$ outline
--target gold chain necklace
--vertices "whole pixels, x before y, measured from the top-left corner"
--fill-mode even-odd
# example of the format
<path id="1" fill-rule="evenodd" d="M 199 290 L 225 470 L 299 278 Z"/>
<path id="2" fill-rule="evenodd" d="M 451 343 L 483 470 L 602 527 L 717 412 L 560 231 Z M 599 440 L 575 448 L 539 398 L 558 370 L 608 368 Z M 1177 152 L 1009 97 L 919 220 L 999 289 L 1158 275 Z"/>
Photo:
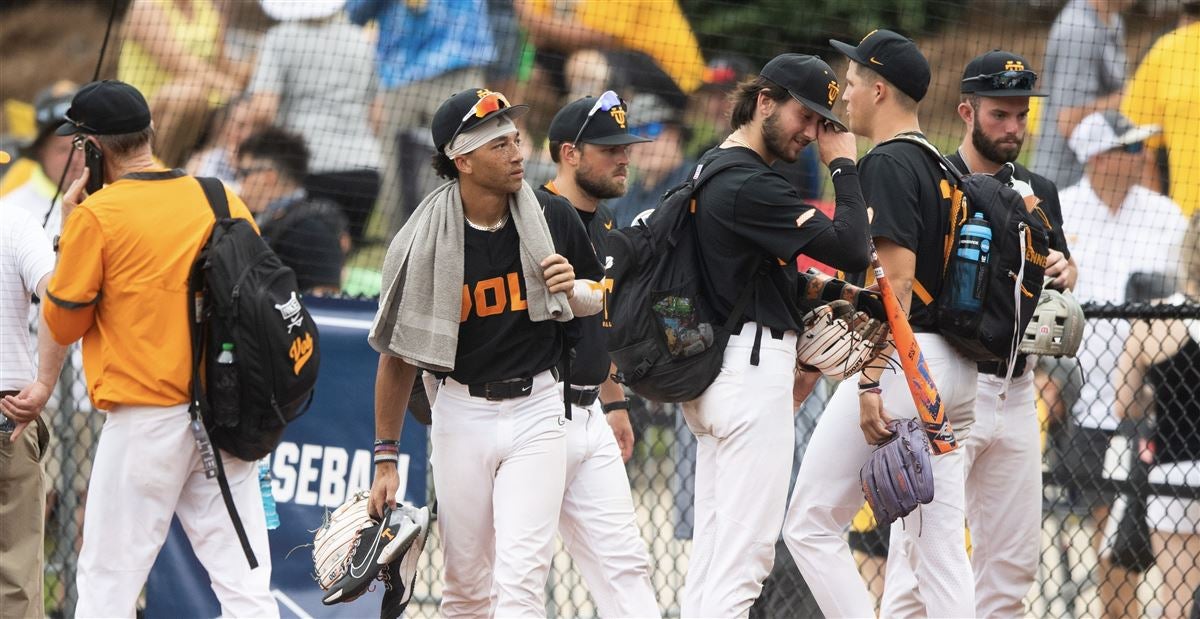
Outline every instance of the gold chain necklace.
<path id="1" fill-rule="evenodd" d="M 502 218 L 492 225 L 485 226 L 474 223 L 469 218 L 463 217 L 469 226 L 476 230 L 487 232 L 494 232 L 503 228 L 509 220 L 509 215 L 507 212 Z"/>

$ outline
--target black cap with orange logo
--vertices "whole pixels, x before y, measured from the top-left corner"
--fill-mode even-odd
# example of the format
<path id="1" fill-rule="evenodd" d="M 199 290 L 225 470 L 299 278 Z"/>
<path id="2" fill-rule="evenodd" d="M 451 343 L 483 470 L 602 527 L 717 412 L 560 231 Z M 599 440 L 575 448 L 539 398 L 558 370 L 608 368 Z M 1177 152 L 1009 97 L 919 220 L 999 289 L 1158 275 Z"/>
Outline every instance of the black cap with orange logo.
<path id="1" fill-rule="evenodd" d="M 917 102 L 921 101 L 927 92 L 931 79 L 931 72 L 929 63 L 913 41 L 895 32 L 884 29 L 878 29 L 867 34 L 856 47 L 840 41 L 830 39 L 830 44 L 838 51 L 854 61 L 876 72 L 899 90 Z"/>
<path id="2" fill-rule="evenodd" d="M 836 125 L 839 130 L 845 131 L 846 127 L 833 112 L 832 108 L 840 92 L 840 87 L 833 71 L 826 62 L 815 56 L 793 53 L 786 53 L 777 56 L 766 64 L 760 72 L 760 76 L 786 89 L 791 96 L 805 106 Z"/>

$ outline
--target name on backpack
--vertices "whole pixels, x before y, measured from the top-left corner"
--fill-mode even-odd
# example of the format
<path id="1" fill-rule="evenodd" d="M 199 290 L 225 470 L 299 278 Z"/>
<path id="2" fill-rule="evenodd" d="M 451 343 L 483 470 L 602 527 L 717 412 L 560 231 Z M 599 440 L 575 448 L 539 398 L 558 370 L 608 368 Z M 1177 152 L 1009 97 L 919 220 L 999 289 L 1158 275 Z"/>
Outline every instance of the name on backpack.
<path id="1" fill-rule="evenodd" d="M 297 336 L 293 341 L 290 347 L 289 356 L 293 363 L 293 373 L 298 376 L 301 370 L 311 357 L 314 349 L 312 333 L 306 333 L 302 336 Z"/>

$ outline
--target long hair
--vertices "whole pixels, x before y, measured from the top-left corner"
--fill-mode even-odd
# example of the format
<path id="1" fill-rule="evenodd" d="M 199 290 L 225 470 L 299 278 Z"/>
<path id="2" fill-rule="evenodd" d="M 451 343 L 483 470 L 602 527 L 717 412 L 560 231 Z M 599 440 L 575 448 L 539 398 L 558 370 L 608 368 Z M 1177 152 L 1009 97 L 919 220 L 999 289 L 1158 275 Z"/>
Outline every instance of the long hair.
<path id="1" fill-rule="evenodd" d="M 785 89 L 766 78 L 759 76 L 739 83 L 729 96 L 733 106 L 730 118 L 730 127 L 735 130 L 752 121 L 756 107 L 759 93 L 764 91 L 769 98 L 777 102 L 785 101 L 790 96 Z"/>

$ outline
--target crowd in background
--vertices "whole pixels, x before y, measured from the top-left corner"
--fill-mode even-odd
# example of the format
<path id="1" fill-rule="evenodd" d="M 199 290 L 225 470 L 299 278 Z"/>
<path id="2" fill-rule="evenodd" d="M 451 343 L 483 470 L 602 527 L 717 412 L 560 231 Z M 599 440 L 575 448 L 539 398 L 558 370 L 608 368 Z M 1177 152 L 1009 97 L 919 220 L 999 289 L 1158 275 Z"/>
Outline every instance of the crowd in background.
<path id="1" fill-rule="evenodd" d="M 311 295 L 377 295 L 382 251 L 423 197 L 439 183 L 430 167 L 429 123 L 439 102 L 464 88 L 485 86 L 533 109 L 520 119 L 527 178 L 536 186 L 554 175 L 545 145 L 549 120 L 564 102 L 614 89 L 629 103 L 631 132 L 654 141 L 632 148 L 629 190 L 609 204 L 622 228 L 693 171 L 696 159 L 729 133 L 727 94 L 759 67 L 750 58 L 704 51 L 676 0 L 511 0 L 326 0 L 307 2 L 260 0 L 271 27 L 263 33 L 241 28 L 228 4 L 213 0 L 132 0 L 121 24 L 116 77 L 139 88 L 150 103 L 156 124 L 155 153 L 165 165 L 220 179 L 242 196 L 268 241 Z M 1177 26 L 1136 57 L 1127 51 L 1123 16 L 1132 1 L 1071 0 L 1053 22 L 1038 78 L 1049 97 L 1038 109 L 1029 167 L 1058 184 L 1068 238 L 1081 273 L 1076 295 L 1082 302 L 1120 303 L 1155 300 L 1194 304 L 1200 296 L 1200 81 L 1193 62 L 1200 57 L 1200 2 L 1183 2 Z M 1196 413 L 1184 453 L 1171 467 L 1156 466 L 1146 446 L 1156 444 L 1143 404 L 1186 383 L 1200 384 L 1197 323 L 1089 320 L 1079 361 L 1045 360 L 1037 374 L 1056 460 L 1077 480 L 1101 474 L 1123 480 L 1142 464 L 1151 482 L 1200 486 L 1200 399 L 1191 404 Z M 1129 613 L 1141 575 L 1164 555 L 1184 568 L 1160 567 L 1181 601 L 1166 612 L 1179 617 L 1200 582 L 1200 501 L 1123 496 L 1078 486 L 1072 499 L 1093 516 L 1103 599 L 1112 616 Z M 53 134 L 78 86 L 56 81 L 33 100 L 35 133 L 0 179 L 0 222 L 6 208 L 26 208 L 55 237 L 60 221 L 55 198 L 82 171 L 82 153 L 71 154 L 71 138 Z M 1158 128 L 1116 151 L 1089 151 L 1087 131 L 1103 132 L 1092 115 L 1109 111 L 1134 127 Z M 802 197 L 819 202 L 826 194 L 814 148 L 794 164 L 780 164 Z M 1144 530 L 1141 550 L 1113 551 L 1125 526 Z M 1140 513 L 1143 522 L 1124 525 L 1120 514 Z"/>

